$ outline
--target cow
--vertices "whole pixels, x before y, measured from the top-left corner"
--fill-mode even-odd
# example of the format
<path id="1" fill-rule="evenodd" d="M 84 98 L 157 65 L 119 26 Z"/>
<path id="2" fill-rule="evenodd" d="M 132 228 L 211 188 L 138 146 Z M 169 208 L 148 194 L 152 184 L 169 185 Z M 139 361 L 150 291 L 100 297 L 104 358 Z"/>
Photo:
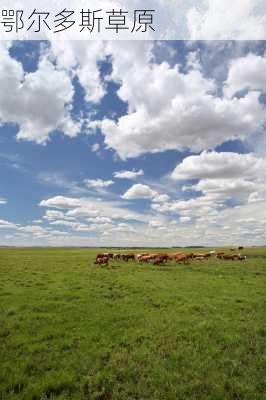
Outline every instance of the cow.
<path id="1" fill-rule="evenodd" d="M 194 253 L 191 253 L 187 254 L 187 259 L 190 260 L 188 259 L 193 259 L 194 257 Z"/>
<path id="2" fill-rule="evenodd" d="M 210 253 L 207 253 L 203 254 L 203 257 L 206 258 L 210 258 L 211 256 L 211 254 Z"/>
<path id="3" fill-rule="evenodd" d="M 165 257 L 161 256 L 159 256 L 155 258 L 153 264 L 154 265 L 162 265 L 165 261 Z"/>
<path id="4" fill-rule="evenodd" d="M 108 259 L 112 259 L 113 257 L 113 253 L 106 253 L 108 252 L 104 253 L 97 254 L 96 259 L 97 260 L 99 258 L 107 257 Z"/>
<path id="5" fill-rule="evenodd" d="M 94 264 L 99 265 L 108 265 L 109 258 L 106 256 L 102 257 L 97 257 L 95 262 L 94 263 Z"/>
<path id="6" fill-rule="evenodd" d="M 150 255 L 145 255 L 138 257 L 138 261 L 141 262 L 139 263 L 146 262 L 146 263 L 154 261 L 158 256 L 158 254 L 148 254 Z"/>
<path id="7" fill-rule="evenodd" d="M 211 254 L 209 253 L 195 253 L 193 256 L 193 258 L 198 259 L 203 259 L 211 257 Z"/>
<path id="8" fill-rule="evenodd" d="M 121 256 L 122 260 L 128 262 L 129 260 L 133 260 L 134 262 L 135 258 L 135 255 L 133 254 L 122 254 Z"/>
<path id="9" fill-rule="evenodd" d="M 156 258 L 158 258 L 158 257 L 162 259 L 164 261 L 162 262 L 167 262 L 169 259 L 169 255 L 165 253 L 158 253 Z"/>
<path id="10" fill-rule="evenodd" d="M 238 259 L 238 255 L 237 254 L 233 254 L 231 255 L 223 255 L 222 259 L 227 260 L 231 260 L 233 261 Z"/>
<path id="11" fill-rule="evenodd" d="M 175 253 L 171 253 L 170 255 L 168 255 L 169 260 L 173 260 L 174 261 L 176 256 L 182 255 L 185 253 L 179 252 Z"/>
<path id="12" fill-rule="evenodd" d="M 243 255 L 245 256 L 239 254 L 238 256 L 238 260 L 242 261 L 246 261 L 247 260 L 247 256 Z"/>
<path id="13" fill-rule="evenodd" d="M 217 258 L 222 259 L 225 254 L 225 252 L 218 252 L 216 255 Z"/>
<path id="14" fill-rule="evenodd" d="M 177 262 L 184 262 L 182 263 L 187 264 L 189 261 L 187 255 L 183 253 L 183 254 L 176 255 L 174 260 Z"/>
<path id="15" fill-rule="evenodd" d="M 114 254 L 113 259 L 116 260 L 120 260 L 121 256 L 121 254 Z"/>

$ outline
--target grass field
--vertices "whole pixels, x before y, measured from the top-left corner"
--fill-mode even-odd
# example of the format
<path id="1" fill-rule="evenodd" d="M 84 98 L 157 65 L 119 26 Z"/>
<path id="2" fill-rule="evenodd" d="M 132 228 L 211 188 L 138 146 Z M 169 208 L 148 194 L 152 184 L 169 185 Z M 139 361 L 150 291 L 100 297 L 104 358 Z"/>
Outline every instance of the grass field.
<path id="1" fill-rule="evenodd" d="M 266 399 L 266 360 L 265 356 L 266 330 L 266 249 L 250 249 L 243 252 L 249 256 L 247 262 L 212 260 L 194 262 L 189 265 L 169 265 L 158 267 L 133 263 L 114 262 L 108 267 L 100 268 L 92 264 L 98 249 L 0 249 L 0 399 L 37 399 L 141 400 L 192 399 L 217 400 Z"/>

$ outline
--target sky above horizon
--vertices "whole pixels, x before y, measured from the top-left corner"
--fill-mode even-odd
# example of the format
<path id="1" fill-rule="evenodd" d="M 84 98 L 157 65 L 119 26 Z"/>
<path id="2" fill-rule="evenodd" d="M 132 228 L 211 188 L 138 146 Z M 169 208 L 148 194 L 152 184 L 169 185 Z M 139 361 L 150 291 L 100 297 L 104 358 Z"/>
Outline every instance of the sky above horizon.
<path id="1" fill-rule="evenodd" d="M 266 41 L 223 41 L 103 42 L 36 42 L 0 42 L 0 174 L 2 183 L 0 189 L 0 245 L 115 246 L 266 245 L 266 142 L 265 133 L 266 111 Z"/>

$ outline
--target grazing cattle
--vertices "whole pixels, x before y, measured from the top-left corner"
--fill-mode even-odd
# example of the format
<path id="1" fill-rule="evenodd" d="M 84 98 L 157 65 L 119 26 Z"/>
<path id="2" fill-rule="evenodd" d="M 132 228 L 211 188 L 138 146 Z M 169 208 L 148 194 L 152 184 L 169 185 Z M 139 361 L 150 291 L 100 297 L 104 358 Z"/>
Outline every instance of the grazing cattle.
<path id="1" fill-rule="evenodd" d="M 234 254 L 232 255 L 223 255 L 222 259 L 227 260 L 237 260 L 238 259 L 238 255 Z"/>
<path id="2" fill-rule="evenodd" d="M 169 255 L 165 253 L 158 253 L 156 258 L 158 258 L 158 257 L 162 259 L 164 261 L 162 262 L 167 262 L 169 259 Z"/>
<path id="3" fill-rule="evenodd" d="M 158 256 L 158 254 L 147 254 L 149 255 L 144 255 L 139 257 L 138 260 L 140 263 L 144 262 L 148 262 L 146 263 L 154 261 Z"/>
<path id="4" fill-rule="evenodd" d="M 148 262 L 150 260 L 150 256 L 148 255 L 144 255 L 146 256 L 139 255 L 138 257 L 138 261 L 139 263 Z"/>
<path id="5" fill-rule="evenodd" d="M 102 257 L 97 257 L 95 262 L 94 263 L 94 264 L 99 265 L 108 265 L 109 258 L 106 256 Z"/>
<path id="6" fill-rule="evenodd" d="M 156 265 L 160 265 L 168 261 L 169 259 L 169 258 L 168 254 L 160 254 L 160 253 L 155 257 L 154 262 L 153 264 Z"/>
<path id="7" fill-rule="evenodd" d="M 194 253 L 191 253 L 187 254 L 187 259 L 190 260 L 188 259 L 193 259 L 194 257 Z"/>
<path id="8" fill-rule="evenodd" d="M 175 260 L 175 257 L 181 255 L 185 254 L 181 252 L 176 252 L 178 253 L 172 253 L 169 255 L 168 256 L 169 260 Z"/>
<path id="9" fill-rule="evenodd" d="M 183 253 L 183 254 L 176 255 L 175 260 L 177 262 L 184 262 L 182 263 L 187 264 L 189 261 L 187 255 Z"/>
<path id="10" fill-rule="evenodd" d="M 211 257 L 210 253 L 195 253 L 193 256 L 193 258 L 199 259 L 203 259 Z"/>
<path id="11" fill-rule="evenodd" d="M 207 253 L 202 256 L 205 258 L 210 258 L 211 256 L 211 254 L 209 253 Z"/>
<path id="12" fill-rule="evenodd" d="M 139 261 L 141 258 L 142 257 L 149 256 L 149 253 L 141 253 L 136 255 L 135 256 L 135 260 L 139 262 Z"/>
<path id="13" fill-rule="evenodd" d="M 216 255 L 216 257 L 220 259 L 224 257 L 223 256 L 226 254 L 223 252 L 218 252 Z"/>
<path id="14" fill-rule="evenodd" d="M 244 248 L 245 247 L 242 246 L 238 247 L 238 250 L 243 250 Z"/>
<path id="15" fill-rule="evenodd" d="M 246 261 L 247 260 L 247 256 L 244 256 L 239 254 L 238 256 L 238 260 L 242 261 Z"/>
<path id="16" fill-rule="evenodd" d="M 153 264 L 154 265 L 163 265 L 161 264 L 165 263 L 165 257 L 159 256 L 155 258 Z"/>
<path id="17" fill-rule="evenodd" d="M 121 254 L 114 254 L 113 259 L 116 260 L 120 260 L 121 256 Z"/>
<path id="18" fill-rule="evenodd" d="M 135 258 L 135 255 L 133 254 L 123 254 L 125 255 L 121 255 L 122 260 L 128 262 L 129 260 L 133 260 L 134 262 Z"/>
<path id="19" fill-rule="evenodd" d="M 113 253 L 99 253 L 101 254 L 97 254 L 96 259 L 97 260 L 99 258 L 107 257 L 108 259 L 112 259 L 113 257 Z"/>

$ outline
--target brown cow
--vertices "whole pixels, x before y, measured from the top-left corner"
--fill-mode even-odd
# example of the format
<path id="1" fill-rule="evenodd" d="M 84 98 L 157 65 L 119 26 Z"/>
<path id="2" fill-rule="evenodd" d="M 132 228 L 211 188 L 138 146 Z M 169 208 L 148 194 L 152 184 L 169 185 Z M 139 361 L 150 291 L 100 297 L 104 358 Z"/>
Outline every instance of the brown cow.
<path id="1" fill-rule="evenodd" d="M 216 255 L 217 258 L 222 259 L 225 254 L 224 252 L 218 252 Z"/>
<path id="2" fill-rule="evenodd" d="M 153 265 L 162 265 L 165 261 L 164 257 L 159 257 L 161 256 L 157 257 L 156 257 L 153 263 Z"/>
<path id="3" fill-rule="evenodd" d="M 141 263 L 142 262 L 148 262 L 146 263 L 154 261 L 158 256 L 158 254 L 148 254 L 150 255 L 145 255 L 138 257 L 138 261 Z"/>
<path id="4" fill-rule="evenodd" d="M 183 253 L 184 254 L 180 254 L 175 257 L 175 261 L 178 262 L 184 262 L 182 263 L 187 264 L 189 261 L 187 255 Z"/>
<path id="5" fill-rule="evenodd" d="M 94 263 L 94 264 L 99 265 L 108 265 L 109 258 L 106 256 L 102 257 L 98 257 Z"/>
<path id="6" fill-rule="evenodd" d="M 173 260 L 174 261 L 176 256 L 182 255 L 185 253 L 179 252 L 175 253 L 172 253 L 168 255 L 169 260 Z"/>
<path id="7" fill-rule="evenodd" d="M 237 260 L 238 259 L 238 255 L 234 254 L 232 255 L 223 255 L 222 259 L 227 260 Z"/>
<path id="8" fill-rule="evenodd" d="M 122 254 L 121 256 L 122 260 L 128 262 L 129 260 L 133 260 L 134 262 L 135 258 L 135 255 L 133 254 Z"/>
<path id="9" fill-rule="evenodd" d="M 194 257 L 194 253 L 190 253 L 188 254 L 187 255 L 188 260 L 189 259 L 193 259 Z"/>

